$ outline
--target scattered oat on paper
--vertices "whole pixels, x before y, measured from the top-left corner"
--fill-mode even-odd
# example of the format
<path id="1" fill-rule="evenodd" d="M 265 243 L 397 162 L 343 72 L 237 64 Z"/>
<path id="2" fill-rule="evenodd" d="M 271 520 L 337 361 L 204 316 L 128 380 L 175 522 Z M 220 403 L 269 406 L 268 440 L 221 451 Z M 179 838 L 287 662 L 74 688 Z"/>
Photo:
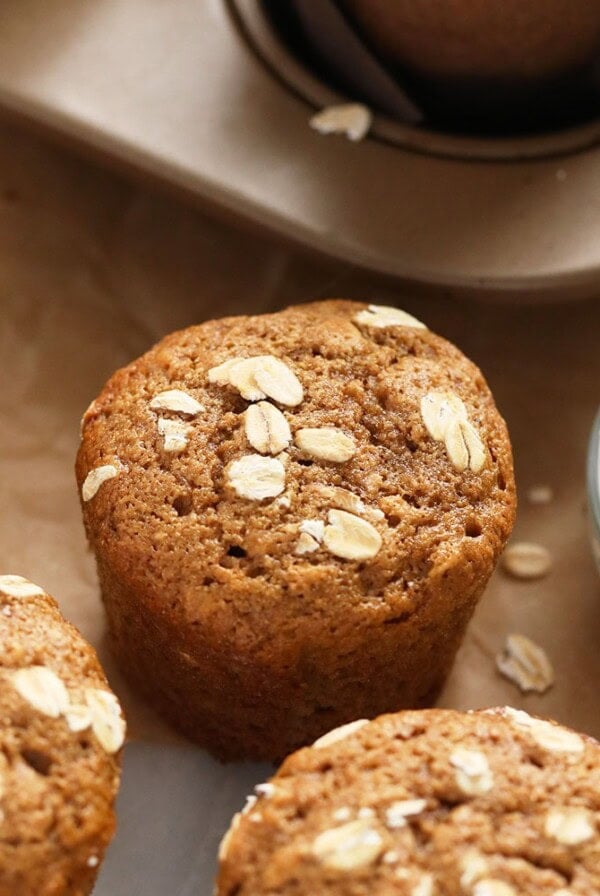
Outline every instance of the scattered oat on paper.
<path id="1" fill-rule="evenodd" d="M 366 105 L 356 103 L 348 103 L 328 106 L 312 116 L 310 120 L 310 127 L 323 135 L 336 134 L 343 134 L 354 142 L 362 140 L 369 132 L 372 122 L 372 114 Z"/>
<path id="2" fill-rule="evenodd" d="M 541 545 L 535 543 L 522 541 L 510 544 L 505 551 L 502 558 L 503 569 L 513 577 L 524 580 L 534 580 L 544 577 L 549 573 L 552 566 L 552 559 L 549 551 Z"/>
<path id="3" fill-rule="evenodd" d="M 551 687 L 554 682 L 554 670 L 545 650 L 523 634 L 511 634 L 507 637 L 504 649 L 496 656 L 496 665 L 501 674 L 513 682 L 524 692 L 532 692 L 543 693 Z"/>
<path id="4" fill-rule="evenodd" d="M 536 506 L 543 506 L 551 503 L 554 497 L 553 489 L 547 485 L 537 485 L 529 488 L 527 492 L 527 499 L 529 504 Z"/>

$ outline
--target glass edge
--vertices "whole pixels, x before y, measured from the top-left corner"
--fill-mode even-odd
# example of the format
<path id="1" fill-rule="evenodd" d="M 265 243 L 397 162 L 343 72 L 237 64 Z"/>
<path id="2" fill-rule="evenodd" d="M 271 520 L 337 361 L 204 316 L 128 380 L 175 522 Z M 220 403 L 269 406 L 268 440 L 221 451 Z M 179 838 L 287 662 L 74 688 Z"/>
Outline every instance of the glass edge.
<path id="1" fill-rule="evenodd" d="M 591 519 L 595 535 L 600 541 L 600 410 L 594 420 L 589 441 L 587 461 L 587 482 L 588 502 L 591 514 Z"/>

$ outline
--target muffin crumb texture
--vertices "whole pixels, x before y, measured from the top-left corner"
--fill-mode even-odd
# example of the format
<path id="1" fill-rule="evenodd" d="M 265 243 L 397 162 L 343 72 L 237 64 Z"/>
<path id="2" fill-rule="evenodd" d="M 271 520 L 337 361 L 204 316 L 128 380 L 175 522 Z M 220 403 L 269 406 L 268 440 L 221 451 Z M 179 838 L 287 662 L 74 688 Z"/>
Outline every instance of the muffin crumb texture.
<path id="1" fill-rule="evenodd" d="M 87 534 L 95 553 L 115 651 L 126 673 L 181 730 L 222 757 L 278 758 L 343 722 L 401 707 L 427 705 L 441 688 L 472 613 L 513 525 L 515 499 L 511 452 L 506 429 L 480 371 L 454 347 L 400 309 L 329 300 L 292 308 L 275 314 L 210 321 L 169 336 L 141 358 L 115 374 L 85 414 L 77 470 Z"/>
<path id="2" fill-rule="evenodd" d="M 86 896 L 91 893 L 104 852 L 113 835 L 115 824 L 113 806 L 119 783 L 120 769 L 119 752 L 125 740 L 125 724 L 116 696 L 111 692 L 93 649 L 61 615 L 56 602 L 39 587 L 18 575 L 0 575 L 0 824 L 0 896 Z"/>
<path id="3" fill-rule="evenodd" d="M 600 893 L 600 744 L 560 726 L 509 708 L 469 713 L 438 710 L 399 713 L 330 734 L 328 742 L 292 754 L 269 783 L 258 787 L 256 800 L 236 816 L 222 843 L 216 896 L 312 896 L 316 893 L 340 896 L 372 896 L 395 893 L 405 896 L 590 896 Z"/>

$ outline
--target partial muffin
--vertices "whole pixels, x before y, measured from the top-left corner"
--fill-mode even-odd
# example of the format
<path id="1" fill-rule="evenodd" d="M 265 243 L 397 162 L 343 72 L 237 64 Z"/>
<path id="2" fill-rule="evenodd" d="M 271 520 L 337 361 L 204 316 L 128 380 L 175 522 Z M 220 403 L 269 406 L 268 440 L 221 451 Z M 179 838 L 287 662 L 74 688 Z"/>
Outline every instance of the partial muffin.
<path id="1" fill-rule="evenodd" d="M 343 4 L 354 15 L 361 26 L 387 59 L 422 73 L 451 78 L 499 79 L 513 85 L 557 76 L 589 64 L 600 48 L 600 0 L 530 0 L 527 4 L 514 0 L 343 0 Z"/>
<path id="2" fill-rule="evenodd" d="M 508 708 L 470 713 L 439 710 L 410 711 L 344 726 L 290 757 L 270 782 L 259 786 L 243 811 L 236 816 L 221 845 L 216 896 L 432 896 L 597 896 L 600 892 L 600 744 L 552 722 L 536 719 L 521 711 Z"/>
<path id="3" fill-rule="evenodd" d="M 77 471 L 88 538 L 95 554 L 114 647 L 123 669 L 181 731 L 222 758 L 278 759 L 338 724 L 360 716 L 431 703 L 445 679 L 468 622 L 512 527 L 515 499 L 511 454 L 506 428 L 481 373 L 461 352 L 403 311 L 330 300 L 291 308 L 280 313 L 213 320 L 169 336 L 137 361 L 115 374 L 85 414 Z"/>
<path id="4" fill-rule="evenodd" d="M 579 124 L 586 115 L 593 116 L 597 106 L 593 67 L 600 49 L 600 0 L 425 0 L 340 0 L 364 36 L 407 85 L 426 116 L 451 132 L 467 129 L 479 135 L 483 131 L 505 135 L 560 129 Z"/>
<path id="5" fill-rule="evenodd" d="M 120 752 L 125 736 L 125 725 L 117 699 L 111 691 L 93 648 L 62 616 L 54 599 L 40 588 L 20 576 L 4 575 L 0 577 L 0 896 L 86 896 L 92 891 L 102 859 L 115 830 L 114 803 L 120 780 Z"/>

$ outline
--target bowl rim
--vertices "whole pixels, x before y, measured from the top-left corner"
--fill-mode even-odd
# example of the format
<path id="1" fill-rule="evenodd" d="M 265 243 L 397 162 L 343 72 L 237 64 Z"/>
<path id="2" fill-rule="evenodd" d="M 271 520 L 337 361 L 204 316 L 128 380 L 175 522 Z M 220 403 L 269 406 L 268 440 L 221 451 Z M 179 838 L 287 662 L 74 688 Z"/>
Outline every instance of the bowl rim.
<path id="1" fill-rule="evenodd" d="M 587 482 L 588 498 L 591 514 L 591 518 L 596 537 L 600 540 L 600 409 L 595 417 L 590 436 L 587 463 Z"/>
<path id="2" fill-rule="evenodd" d="M 370 133 L 384 143 L 413 153 L 461 162 L 468 161 L 511 163 L 529 160 L 555 160 L 584 152 L 600 145 L 600 117 L 566 127 L 530 135 L 483 138 L 472 136 L 438 132 L 423 125 L 402 122 L 380 112 L 374 115 Z M 352 101 L 345 89 L 332 87 L 296 57 L 273 26 L 268 10 L 262 0 L 228 0 L 228 6 L 247 44 L 280 83 L 284 84 L 298 97 L 309 103 L 316 111 L 328 106 Z"/>

